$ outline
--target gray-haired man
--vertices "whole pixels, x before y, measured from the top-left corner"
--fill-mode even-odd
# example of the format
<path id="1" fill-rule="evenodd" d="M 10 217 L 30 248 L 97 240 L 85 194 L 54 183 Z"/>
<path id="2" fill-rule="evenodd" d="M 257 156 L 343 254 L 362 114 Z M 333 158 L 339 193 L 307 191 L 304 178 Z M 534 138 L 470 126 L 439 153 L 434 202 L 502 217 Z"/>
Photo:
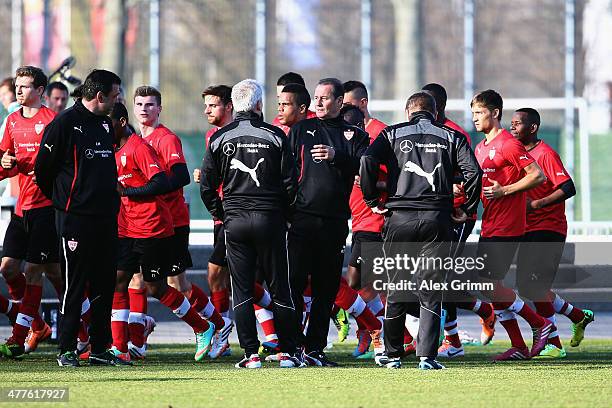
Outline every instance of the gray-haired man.
<path id="1" fill-rule="evenodd" d="M 300 367 L 302 363 L 295 355 L 296 315 L 289 282 L 286 246 L 286 213 L 295 198 L 297 187 L 297 176 L 295 164 L 285 135 L 281 130 L 262 121 L 262 87 L 255 80 L 245 79 L 232 88 L 232 101 L 236 114 L 233 122 L 218 130 L 212 137 L 203 161 L 201 184 L 201 197 L 209 212 L 224 223 L 228 262 L 231 276 L 235 318 L 240 344 L 245 351 L 245 358 L 236 364 L 236 368 L 260 368 L 259 347 L 253 305 L 256 261 L 265 273 L 265 280 L 273 299 L 274 314 L 281 353 L 280 366 L 285 368 Z M 216 190 L 223 184 L 223 203 Z"/>

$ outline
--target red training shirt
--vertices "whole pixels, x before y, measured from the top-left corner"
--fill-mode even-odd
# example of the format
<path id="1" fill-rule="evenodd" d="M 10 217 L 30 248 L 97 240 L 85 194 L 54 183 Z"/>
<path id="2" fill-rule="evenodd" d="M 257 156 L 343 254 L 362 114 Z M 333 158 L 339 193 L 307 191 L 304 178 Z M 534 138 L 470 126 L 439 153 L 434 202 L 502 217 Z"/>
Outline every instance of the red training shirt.
<path id="1" fill-rule="evenodd" d="M 447 118 L 443 124 L 443 125 L 455 130 L 459 132 L 465 136 L 469 145 L 471 146 L 471 137 L 463 128 L 453 121 Z M 454 209 L 459 207 L 466 202 L 466 197 L 463 191 L 461 195 L 455 196 L 453 200 L 454 202 Z M 469 218 L 475 220 L 478 216 L 474 214 Z"/>
<path id="2" fill-rule="evenodd" d="M 493 184 L 488 180 L 492 179 L 504 186 L 515 183 L 524 176 L 524 168 L 535 161 L 515 137 L 505 129 L 487 144 L 485 139 L 478 144 L 475 150 L 475 154 L 483 173 L 482 185 L 483 189 Z M 481 237 L 510 237 L 521 236 L 525 233 L 526 219 L 526 197 L 524 191 L 495 199 L 489 200 L 481 194 L 484 210 L 482 219 Z"/>
<path id="3" fill-rule="evenodd" d="M 381 233 L 384 222 L 384 216 L 374 213 L 365 203 L 361 189 L 358 184 L 354 184 L 350 195 L 349 204 L 351 210 L 352 220 L 352 232 L 363 231 Z M 370 144 L 372 144 L 379 134 L 387 125 L 376 119 L 372 119 L 365 128 L 370 138 Z M 379 177 L 379 181 L 385 181 L 387 177 L 385 166 L 381 166 L 381 173 Z"/>
<path id="4" fill-rule="evenodd" d="M 22 114 L 22 109 L 15 111 L 6 118 L 5 130 L 0 147 L 1 152 L 8 151 L 17 158 L 17 163 L 19 191 L 15 212 L 18 216 L 23 216 L 21 211 L 44 207 L 52 205 L 52 201 L 45 196 L 40 189 L 33 181 L 33 175 L 27 174 L 33 171 L 35 160 L 39 150 L 45 127 L 54 119 L 56 113 L 43 105 L 33 117 L 25 118 Z M 53 145 L 44 148 L 52 149 Z"/>
<path id="5" fill-rule="evenodd" d="M 528 198 L 532 200 L 540 199 L 549 195 L 559 188 L 560 185 L 571 179 L 560 158 L 557 152 L 542 140 L 535 147 L 528 151 L 541 168 L 547 178 L 545 182 L 526 192 Z M 556 232 L 567 236 L 567 222 L 565 214 L 565 202 L 563 201 L 527 213 L 526 223 L 527 222 L 526 232 L 543 230 Z"/>
<path id="6" fill-rule="evenodd" d="M 118 217 L 118 225 L 119 237 L 142 238 L 161 238 L 170 236 L 174 233 L 172 216 L 166 204 L 161 196 L 150 196 L 133 198 L 122 196 Z M 141 187 L 147 184 L 153 176 L 163 171 L 156 154 L 152 147 L 142 140 L 140 136 L 133 134 L 128 139 L 125 145 L 115 152 L 115 156 L 118 175 L 118 181 L 124 187 Z"/>
<path id="7" fill-rule="evenodd" d="M 178 136 L 160 123 L 150 135 L 142 139 L 151 145 L 157 154 L 160 163 L 164 171 L 170 176 L 172 166 L 176 164 L 186 164 L 182 148 L 181 142 Z M 183 187 L 163 196 L 164 200 L 168 206 L 172 215 L 175 228 L 184 226 L 188 226 L 190 221 L 188 208 L 183 195 Z"/>

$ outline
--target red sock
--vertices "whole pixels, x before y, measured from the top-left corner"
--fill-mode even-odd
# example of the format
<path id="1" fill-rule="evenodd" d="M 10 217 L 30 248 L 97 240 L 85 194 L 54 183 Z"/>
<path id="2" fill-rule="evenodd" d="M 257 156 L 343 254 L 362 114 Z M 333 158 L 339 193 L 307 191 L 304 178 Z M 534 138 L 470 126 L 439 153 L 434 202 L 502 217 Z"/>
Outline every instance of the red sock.
<path id="1" fill-rule="evenodd" d="M 159 300 L 163 304 L 172 310 L 175 315 L 192 327 L 195 333 L 202 333 L 209 329 L 209 323 L 199 315 L 191 305 L 185 296 L 172 287 L 167 287 L 166 292 Z"/>
<path id="2" fill-rule="evenodd" d="M 278 339 L 277 335 L 275 331 L 274 320 L 274 316 L 271 311 L 261 307 L 257 305 L 254 305 L 255 313 L 257 320 L 261 326 L 267 341 L 272 341 Z"/>
<path id="3" fill-rule="evenodd" d="M 359 306 L 366 306 L 362 299 L 358 297 L 358 292 L 348 286 L 348 284 L 345 278 L 341 277 L 339 286 L 338 291 L 336 295 L 332 309 L 332 316 L 336 316 L 340 308 L 341 308 L 350 313 L 354 313 L 354 306 L 357 299 L 363 304 Z M 366 329 L 364 319 L 356 319 L 359 330 Z M 357 312 L 361 313 L 361 309 Z"/>
<path id="4" fill-rule="evenodd" d="M 522 349 L 527 348 L 522 336 L 518 323 L 516 319 L 510 319 L 508 320 L 500 321 L 500 322 L 507 332 L 510 338 L 512 346 Z"/>
<path id="5" fill-rule="evenodd" d="M 130 311 L 146 314 L 147 312 L 148 301 L 147 298 L 147 289 L 137 289 L 129 288 L 128 290 L 130 309 Z"/>
<path id="6" fill-rule="evenodd" d="M 195 310 L 215 325 L 215 330 L 219 330 L 223 328 L 225 324 L 223 319 L 220 314 L 216 310 L 205 293 L 203 292 L 201 288 L 196 285 L 192 284 L 192 288 L 189 294 L 188 299 L 192 305 Z"/>
<path id="7" fill-rule="evenodd" d="M 117 349 L 123 353 L 128 352 L 128 342 L 129 338 L 128 333 L 128 322 L 130 306 L 130 301 L 128 293 L 120 292 L 115 292 L 113 299 L 111 319 L 111 325 L 113 344 Z"/>
<path id="8" fill-rule="evenodd" d="M 407 328 L 404 328 L 404 344 L 408 344 L 412 342 L 414 339 L 413 337 Z"/>
<path id="9" fill-rule="evenodd" d="M 574 323 L 578 323 L 584 319 L 585 315 L 582 309 L 579 308 L 575 306 L 574 305 L 572 309 L 567 315 L 572 322 Z"/>
<path id="10" fill-rule="evenodd" d="M 17 316 L 16 323 L 13 327 L 12 338 L 11 336 L 13 342 L 23 345 L 30 329 L 32 326 L 32 330 L 40 330 L 44 325 L 44 321 L 42 327 L 38 328 L 34 328 L 34 320 L 38 319 L 42 320 L 38 313 L 42 296 L 42 287 L 34 285 L 26 285 L 22 301 L 19 312 Z"/>
<path id="11" fill-rule="evenodd" d="M 147 312 L 147 308 L 148 304 L 147 299 L 147 289 L 137 289 L 129 288 L 128 290 L 130 305 L 130 315 L 128 319 L 128 329 L 130 341 L 137 347 L 142 347 L 145 341 L 144 336 L 145 325 L 144 322 L 144 318 Z"/>
<path id="12" fill-rule="evenodd" d="M 12 280 L 6 280 L 7 285 L 9 294 L 12 299 L 17 301 L 21 300 L 24 296 L 26 287 L 26 281 L 25 277 L 22 273 L 18 273 Z"/>
<path id="13" fill-rule="evenodd" d="M 538 328 L 543 326 L 546 324 L 546 320 L 532 309 L 527 304 L 523 304 L 523 306 L 517 313 L 522 317 L 529 323 L 532 328 Z"/>
<path id="14" fill-rule="evenodd" d="M 554 309 L 552 303 L 547 301 L 540 301 L 538 302 L 534 302 L 534 305 L 536 310 L 539 315 L 548 319 L 549 317 L 554 315 Z"/>
<path id="15" fill-rule="evenodd" d="M 213 305 L 218 312 L 223 315 L 229 312 L 229 289 L 226 288 L 218 291 L 211 292 L 210 300 Z"/>
<path id="16" fill-rule="evenodd" d="M 458 333 L 457 320 L 455 320 L 450 322 L 446 322 L 444 326 L 445 335 L 445 339 L 454 347 L 459 348 L 462 346 Z"/>
<path id="17" fill-rule="evenodd" d="M 485 320 L 491 316 L 494 312 L 491 303 L 486 302 L 476 299 L 471 302 L 467 303 L 462 303 L 458 304 L 461 309 L 470 310 L 477 314 L 481 319 Z M 478 304 L 478 308 L 476 309 L 477 304 Z"/>
<path id="18" fill-rule="evenodd" d="M 190 292 L 186 296 L 192 306 L 197 312 L 201 312 L 204 308 L 209 302 L 209 300 L 205 293 L 204 293 L 200 287 L 192 283 Z"/>
<path id="19" fill-rule="evenodd" d="M 560 313 L 566 316 L 574 323 L 578 323 L 584 319 L 584 313 L 581 309 L 574 306 L 565 300 L 564 303 L 560 310 Z"/>
<path id="20" fill-rule="evenodd" d="M 348 286 L 346 280 L 342 277 L 335 299 L 335 303 L 338 307 L 348 311 L 352 307 L 356 300 L 358 296 L 358 292 Z"/>
<path id="21" fill-rule="evenodd" d="M 272 300 L 270 295 L 268 291 L 259 283 L 255 283 L 254 292 L 254 298 L 253 303 L 265 308 L 272 311 Z"/>
<path id="22" fill-rule="evenodd" d="M 357 316 L 354 316 L 357 322 L 358 326 L 361 324 L 365 329 L 369 331 L 376 330 L 382 330 L 382 324 L 371 311 L 369 308 L 365 307 L 362 313 Z"/>
<path id="23" fill-rule="evenodd" d="M 335 300 L 335 306 L 344 309 L 354 317 L 360 330 L 364 329 L 369 331 L 374 330 L 380 330 L 382 326 L 380 322 L 367 306 L 363 299 L 359 296 L 358 292 L 349 286 L 345 278 L 341 277 L 339 288 Z M 335 309 L 331 313 L 338 313 Z"/>
<path id="24" fill-rule="evenodd" d="M 574 323 L 578 323 L 583 320 L 585 316 L 583 311 L 565 300 L 555 293 L 549 290 L 548 294 L 548 298 L 553 304 L 555 312 L 562 314 L 566 316 Z"/>
<path id="25" fill-rule="evenodd" d="M 16 318 L 19 311 L 19 303 L 14 303 L 10 301 L 6 298 L 0 295 L 0 312 L 6 314 L 10 321 L 11 322 L 15 321 Z"/>

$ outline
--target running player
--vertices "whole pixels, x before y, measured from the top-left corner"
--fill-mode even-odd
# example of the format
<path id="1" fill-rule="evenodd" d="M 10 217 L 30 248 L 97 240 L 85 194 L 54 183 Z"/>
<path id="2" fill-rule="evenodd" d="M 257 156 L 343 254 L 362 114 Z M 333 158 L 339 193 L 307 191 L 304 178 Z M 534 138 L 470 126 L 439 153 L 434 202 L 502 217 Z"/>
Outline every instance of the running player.
<path id="1" fill-rule="evenodd" d="M 526 227 L 526 198 L 524 192 L 539 185 L 546 180 L 543 172 L 521 143 L 500 125 L 503 103 L 501 96 L 493 90 L 486 90 L 475 95 L 471 102 L 474 124 L 477 131 L 484 133 L 485 139 L 476 147 L 475 152 L 478 162 L 484 173 L 483 177 L 482 198 L 484 210 L 482 218 L 482 228 L 477 255 L 486 258 L 486 266 L 480 273 L 481 278 L 489 281 L 494 284 L 494 291 L 483 292 L 491 301 L 501 324 L 507 331 L 512 344 L 510 349 L 494 358 L 495 361 L 528 359 L 539 354 L 547 343 L 548 335 L 555 330 L 552 323 L 535 312 L 516 295 L 513 290 L 505 287 L 502 282 L 509 268 Z M 524 341 L 516 317 L 516 313 L 524 318 L 533 329 L 533 343 L 530 352 Z"/>
<path id="2" fill-rule="evenodd" d="M 557 153 L 546 143 L 537 137 L 540 126 L 540 114 L 530 107 L 516 110 L 511 121 L 511 133 L 522 143 L 544 172 L 547 181 L 527 192 L 527 205 L 526 232 L 519 247 L 517 262 L 517 286 L 521 295 L 533 301 L 537 312 L 556 325 L 555 310 L 553 306 L 554 294 L 550 290 L 556 274 L 563 251 L 567 230 L 567 223 L 565 215 L 565 201 L 576 194 L 575 186 Z M 573 326 L 573 336 L 570 343 L 573 347 L 577 346 L 583 338 L 584 328 L 595 319 L 592 311 L 575 308 L 578 315 L 578 323 Z M 548 343 L 538 356 L 552 358 L 565 358 L 566 354 L 557 331 L 553 330 L 548 337 Z M 580 336 L 576 327 L 583 328 Z M 549 294 L 553 294 L 552 300 Z"/>
<path id="3" fill-rule="evenodd" d="M 227 339 L 228 333 L 234 327 L 230 319 L 221 317 L 213 307 L 207 307 L 209 300 L 201 288 L 187 280 L 185 270 L 193 265 L 189 251 L 189 212 L 183 194 L 183 187 L 191 181 L 179 137 L 160 123 L 159 118 L 162 110 L 161 93 L 155 88 L 148 86 L 141 86 L 135 90 L 134 99 L 134 112 L 139 125 L 143 140 L 150 144 L 156 152 L 162 167 L 168 176 L 171 191 L 162 197 L 172 213 L 174 229 L 173 248 L 174 259 L 171 271 L 168 275 L 168 284 L 183 293 L 198 312 L 202 312 L 206 318 L 214 324 L 220 335 L 214 339 Z M 133 354 L 141 354 L 142 346 L 136 345 L 130 349 Z"/>
<path id="4" fill-rule="evenodd" d="M 131 132 L 128 126 L 128 114 L 124 105 L 116 103 L 111 115 L 117 148 L 115 154 L 116 163 L 118 171 L 118 187 L 121 197 L 121 204 L 118 217 L 119 251 L 119 258 L 111 321 L 113 336 L 113 353 L 125 363 L 130 363 L 130 353 L 128 353 L 128 332 L 129 306 L 128 285 L 133 274 L 137 271 L 141 271 L 149 293 L 174 312 L 174 314 L 192 327 L 196 337 L 196 348 L 195 361 L 201 361 L 209 349 L 216 326 L 203 319 L 183 294 L 167 284 L 166 279 L 172 268 L 173 259 L 167 248 L 172 246 L 173 225 L 171 213 L 161 196 L 169 190 L 169 179 L 160 164 L 154 151 L 141 137 Z"/>
<path id="5" fill-rule="evenodd" d="M 43 273 L 52 281 L 59 298 L 64 290 L 59 271 L 58 243 L 52 202 L 42 192 L 36 184 L 33 175 L 34 161 L 39 149 L 44 130 L 55 116 L 55 112 L 42 105 L 42 98 L 47 82 L 47 77 L 39 67 L 23 66 L 16 70 L 15 84 L 17 99 L 22 108 L 7 117 L 7 124 L 0 148 L 3 153 L 1 165 L 10 174 L 19 174 L 19 195 L 16 206 L 16 210 L 7 229 L 3 246 L 2 271 L 13 297 L 22 299 L 11 336 L 6 343 L 0 346 L 0 354 L 14 359 L 36 348 L 39 342 L 49 337 L 51 333 L 49 326 L 42 320 L 38 312 L 42 295 L 42 279 Z M 20 263 L 25 260 L 24 276 L 20 270 Z M 32 327 L 28 343 L 23 345 Z"/>

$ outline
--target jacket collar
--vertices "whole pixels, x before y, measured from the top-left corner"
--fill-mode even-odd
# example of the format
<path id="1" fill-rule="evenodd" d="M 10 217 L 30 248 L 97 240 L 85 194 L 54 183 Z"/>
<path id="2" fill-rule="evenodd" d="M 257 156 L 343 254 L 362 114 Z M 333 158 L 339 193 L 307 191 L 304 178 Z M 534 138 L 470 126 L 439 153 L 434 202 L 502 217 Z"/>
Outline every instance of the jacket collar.
<path id="1" fill-rule="evenodd" d="M 339 127 L 345 124 L 345 123 L 341 115 L 338 115 L 338 116 L 334 118 L 324 119 L 319 119 L 319 120 L 324 126 L 333 127 Z"/>
<path id="2" fill-rule="evenodd" d="M 418 122 L 423 119 L 428 120 L 432 122 L 436 122 L 434 116 L 430 113 L 426 111 L 418 111 L 411 116 L 409 123 L 414 123 Z"/>
<path id="3" fill-rule="evenodd" d="M 235 115 L 234 120 L 238 121 L 243 120 L 257 120 L 262 121 L 264 116 L 251 111 L 240 111 L 242 112 L 237 112 Z"/>

